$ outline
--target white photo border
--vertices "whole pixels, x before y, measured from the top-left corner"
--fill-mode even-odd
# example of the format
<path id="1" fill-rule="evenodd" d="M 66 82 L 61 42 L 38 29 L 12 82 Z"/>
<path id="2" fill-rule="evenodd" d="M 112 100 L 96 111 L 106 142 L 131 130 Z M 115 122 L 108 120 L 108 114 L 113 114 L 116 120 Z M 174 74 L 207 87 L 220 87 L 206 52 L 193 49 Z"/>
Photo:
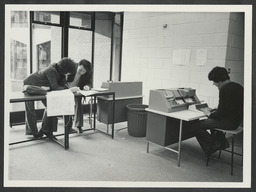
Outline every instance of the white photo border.
<path id="1" fill-rule="evenodd" d="M 118 5 L 106 5 L 102 4 L 96 5 L 85 4 L 87 5 L 54 4 L 5 4 L 5 36 L 8 37 L 8 30 L 9 28 L 8 24 L 10 17 L 10 11 L 14 10 L 25 11 L 95 11 L 127 12 L 147 12 L 151 11 L 156 12 L 244 12 L 245 16 L 245 27 L 244 62 L 244 123 L 244 145 L 243 168 L 243 182 L 234 182 L 230 183 L 220 182 L 204 182 L 206 183 L 198 182 L 115 182 L 117 181 L 109 182 L 84 182 L 64 181 L 66 182 L 58 181 L 14 181 L 8 179 L 9 145 L 8 143 L 9 139 L 8 131 L 4 131 L 4 187 L 112 187 L 159 188 L 240 188 L 251 188 L 251 178 L 252 164 L 251 160 L 252 156 L 251 152 L 252 146 L 251 136 L 252 134 L 252 87 L 252 5 L 171 5 Z M 10 72 L 8 65 L 5 65 L 5 88 L 4 93 L 5 99 L 4 103 L 5 109 L 4 115 L 5 123 L 4 127 L 8 127 L 9 117 L 9 94 L 10 92 L 8 82 L 10 82 L 9 76 Z M 6 42 L 8 38 L 5 38 L 5 56 L 8 55 L 9 43 Z M 5 58 L 5 64 L 9 63 L 7 56 Z"/>

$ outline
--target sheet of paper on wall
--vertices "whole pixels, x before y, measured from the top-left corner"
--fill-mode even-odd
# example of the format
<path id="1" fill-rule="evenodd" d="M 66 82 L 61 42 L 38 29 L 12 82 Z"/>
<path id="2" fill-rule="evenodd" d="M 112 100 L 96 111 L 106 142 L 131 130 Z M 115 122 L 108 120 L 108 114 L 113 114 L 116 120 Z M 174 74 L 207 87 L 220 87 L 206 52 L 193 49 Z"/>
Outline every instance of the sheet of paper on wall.
<path id="1" fill-rule="evenodd" d="M 94 94 L 98 92 L 98 91 L 91 90 L 87 91 L 84 91 L 82 90 L 78 92 L 85 96 L 89 96 Z"/>
<path id="2" fill-rule="evenodd" d="M 47 93 L 46 97 L 47 107 L 47 116 L 55 116 L 70 115 L 74 115 L 74 107 L 75 105 L 74 94 L 68 89 L 65 90 L 53 91 Z"/>
<path id="3" fill-rule="evenodd" d="M 207 60 L 207 49 L 197 49 L 196 54 L 196 64 L 199 65 L 205 65 Z"/>
<path id="4" fill-rule="evenodd" d="M 172 60 L 173 64 L 182 65 L 188 65 L 190 63 L 191 51 L 190 49 L 176 49 L 173 51 L 173 55 Z"/>

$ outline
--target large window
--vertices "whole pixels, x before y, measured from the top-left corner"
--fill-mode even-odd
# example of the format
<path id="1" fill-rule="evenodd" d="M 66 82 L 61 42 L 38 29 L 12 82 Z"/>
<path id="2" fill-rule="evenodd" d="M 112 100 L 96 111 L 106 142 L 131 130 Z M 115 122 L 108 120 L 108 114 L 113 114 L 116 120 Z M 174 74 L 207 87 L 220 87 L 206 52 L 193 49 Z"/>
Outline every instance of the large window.
<path id="1" fill-rule="evenodd" d="M 116 81 L 120 80 L 121 53 L 122 25 L 122 13 L 100 12 L 70 12 L 48 11 L 11 11 L 10 26 L 9 24 L 10 32 L 9 36 L 10 58 L 10 66 L 11 92 L 22 92 L 23 80 L 30 74 L 46 67 L 52 63 L 57 62 L 63 57 L 70 57 L 77 63 L 82 59 L 86 59 L 92 63 L 94 75 L 93 86 L 100 87 L 103 82 L 110 80 Z M 24 110 L 24 104 L 13 104 L 13 110 Z"/>

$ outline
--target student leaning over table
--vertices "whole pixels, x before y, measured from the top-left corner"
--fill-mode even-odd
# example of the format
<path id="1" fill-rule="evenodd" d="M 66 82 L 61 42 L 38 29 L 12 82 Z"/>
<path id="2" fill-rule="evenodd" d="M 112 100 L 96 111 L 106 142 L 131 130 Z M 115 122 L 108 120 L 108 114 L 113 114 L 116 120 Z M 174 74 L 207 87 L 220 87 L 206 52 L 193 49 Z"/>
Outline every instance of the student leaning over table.
<path id="1" fill-rule="evenodd" d="M 24 83 L 23 90 L 24 94 L 46 94 L 46 91 L 61 90 L 65 89 L 66 80 L 68 76 L 76 73 L 76 63 L 72 59 L 68 58 L 62 58 L 58 63 L 54 63 L 45 68 L 34 73 L 29 75 L 23 82 Z M 49 127 L 54 127 L 53 131 L 57 131 L 57 117 L 47 117 L 47 112 L 46 108 L 42 119 L 42 126 L 39 133 L 37 127 L 37 118 L 34 105 L 34 101 L 25 102 L 25 109 L 26 131 L 26 135 L 32 135 L 36 138 L 42 137 L 45 133 L 48 137 L 52 136 L 49 131 Z M 46 106 L 46 101 L 42 99 L 42 103 Z M 76 91 L 76 86 L 70 90 L 72 91 Z"/>
<path id="2" fill-rule="evenodd" d="M 218 128 L 226 130 L 233 130 L 237 128 L 241 123 L 243 119 L 243 87 L 239 84 L 231 81 L 226 69 L 222 67 L 214 67 L 208 75 L 208 79 L 219 89 L 219 103 L 217 109 L 213 111 L 204 113 L 208 116 L 208 119 L 200 121 L 194 126 L 189 130 L 193 131 L 202 149 L 207 156 L 217 151 L 218 150 L 228 148 L 229 144 L 225 137 L 224 133 L 219 131 L 214 131 L 213 128 Z M 207 131 L 207 130 L 211 130 L 211 134 Z"/>
<path id="3" fill-rule="evenodd" d="M 90 62 L 84 59 L 77 64 L 77 67 L 76 74 L 70 76 L 68 79 L 69 82 L 66 83 L 66 87 L 68 88 L 77 87 L 82 90 L 90 90 L 92 87 L 92 76 L 93 72 L 92 70 L 92 66 Z M 83 121 L 83 107 L 81 101 L 81 99 L 83 98 L 79 97 L 75 99 L 75 125 L 80 133 L 82 133 Z M 72 132 L 73 131 L 71 127 L 72 127 L 72 123 L 71 122 L 70 128 L 70 132 Z"/>

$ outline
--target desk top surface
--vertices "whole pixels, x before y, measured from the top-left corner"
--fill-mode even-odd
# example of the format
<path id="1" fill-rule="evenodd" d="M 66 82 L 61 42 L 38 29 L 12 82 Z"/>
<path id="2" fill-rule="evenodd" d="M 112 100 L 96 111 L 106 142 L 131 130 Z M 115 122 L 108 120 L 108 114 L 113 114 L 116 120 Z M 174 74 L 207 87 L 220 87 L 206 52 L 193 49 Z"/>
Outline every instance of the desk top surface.
<path id="1" fill-rule="evenodd" d="M 15 92 L 11 94 L 9 99 L 10 103 L 20 102 L 31 101 L 37 101 L 44 100 L 46 99 L 46 95 L 27 95 L 21 92 Z M 91 95 L 88 96 L 108 95 L 114 94 L 116 93 L 107 91 L 102 91 L 100 92 L 95 93 Z M 74 93 L 75 97 L 82 97 L 83 95 L 79 93 Z"/>
<path id="2" fill-rule="evenodd" d="M 202 112 L 198 112 L 190 110 L 185 110 L 173 112 L 169 113 L 163 112 L 160 111 L 147 108 L 146 111 L 154 113 L 165 116 L 174 118 L 179 119 L 186 121 L 190 121 L 198 119 L 205 117 L 206 117 Z"/>

